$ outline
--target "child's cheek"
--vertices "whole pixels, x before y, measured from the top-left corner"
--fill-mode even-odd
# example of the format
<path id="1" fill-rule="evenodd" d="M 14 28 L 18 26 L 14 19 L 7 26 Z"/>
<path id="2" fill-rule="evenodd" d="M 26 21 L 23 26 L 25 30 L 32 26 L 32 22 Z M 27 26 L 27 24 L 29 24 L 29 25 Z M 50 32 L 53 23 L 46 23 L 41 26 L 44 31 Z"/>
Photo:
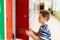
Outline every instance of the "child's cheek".
<path id="1" fill-rule="evenodd" d="M 41 20 L 38 21 L 41 23 Z"/>

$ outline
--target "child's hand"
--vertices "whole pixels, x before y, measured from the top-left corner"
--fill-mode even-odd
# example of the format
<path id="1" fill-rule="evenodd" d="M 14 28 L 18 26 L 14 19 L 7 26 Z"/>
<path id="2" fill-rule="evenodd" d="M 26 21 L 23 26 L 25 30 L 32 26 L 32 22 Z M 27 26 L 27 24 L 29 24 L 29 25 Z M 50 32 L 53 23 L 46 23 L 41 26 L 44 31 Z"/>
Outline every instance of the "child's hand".
<path id="1" fill-rule="evenodd" d="M 32 31 L 33 33 L 33 31 L 30 27 L 30 31 Z"/>

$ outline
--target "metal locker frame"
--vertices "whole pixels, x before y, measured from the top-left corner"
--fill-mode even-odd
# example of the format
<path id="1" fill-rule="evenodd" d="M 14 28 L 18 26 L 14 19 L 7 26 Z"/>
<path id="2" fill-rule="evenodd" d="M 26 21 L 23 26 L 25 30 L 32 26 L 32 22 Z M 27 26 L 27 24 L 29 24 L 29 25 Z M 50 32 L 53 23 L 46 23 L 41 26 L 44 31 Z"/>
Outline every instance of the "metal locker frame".
<path id="1" fill-rule="evenodd" d="M 6 0 L 6 38 L 7 40 L 11 40 L 12 38 L 12 0 Z"/>

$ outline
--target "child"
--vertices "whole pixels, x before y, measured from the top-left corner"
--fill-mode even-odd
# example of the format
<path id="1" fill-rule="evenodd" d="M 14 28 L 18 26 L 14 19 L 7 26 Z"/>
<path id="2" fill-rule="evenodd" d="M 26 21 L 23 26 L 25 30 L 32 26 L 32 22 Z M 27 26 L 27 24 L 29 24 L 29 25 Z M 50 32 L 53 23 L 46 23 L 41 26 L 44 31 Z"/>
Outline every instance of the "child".
<path id="1" fill-rule="evenodd" d="M 41 23 L 40 29 L 39 29 L 38 33 L 34 32 L 31 28 L 28 32 L 28 30 L 24 31 L 27 33 L 25 34 L 33 38 L 33 40 L 51 40 L 51 35 L 50 30 L 48 24 L 45 23 L 49 20 L 50 16 L 49 12 L 45 10 L 41 10 L 39 13 L 39 18 L 38 16 L 39 23 Z"/>

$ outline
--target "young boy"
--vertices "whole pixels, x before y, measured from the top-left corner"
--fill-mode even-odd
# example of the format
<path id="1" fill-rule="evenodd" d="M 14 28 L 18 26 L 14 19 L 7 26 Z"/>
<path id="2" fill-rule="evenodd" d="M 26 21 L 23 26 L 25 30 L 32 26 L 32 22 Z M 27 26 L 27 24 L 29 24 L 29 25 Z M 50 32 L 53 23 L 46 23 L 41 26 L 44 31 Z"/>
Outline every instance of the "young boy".
<path id="1" fill-rule="evenodd" d="M 34 32 L 31 28 L 28 32 L 28 30 L 24 31 L 27 33 L 25 34 L 33 38 L 33 40 L 51 40 L 51 34 L 48 24 L 45 23 L 49 20 L 50 16 L 49 12 L 45 10 L 41 10 L 39 13 L 39 18 L 38 16 L 39 23 L 41 23 L 40 29 L 39 29 L 38 33 Z"/>

